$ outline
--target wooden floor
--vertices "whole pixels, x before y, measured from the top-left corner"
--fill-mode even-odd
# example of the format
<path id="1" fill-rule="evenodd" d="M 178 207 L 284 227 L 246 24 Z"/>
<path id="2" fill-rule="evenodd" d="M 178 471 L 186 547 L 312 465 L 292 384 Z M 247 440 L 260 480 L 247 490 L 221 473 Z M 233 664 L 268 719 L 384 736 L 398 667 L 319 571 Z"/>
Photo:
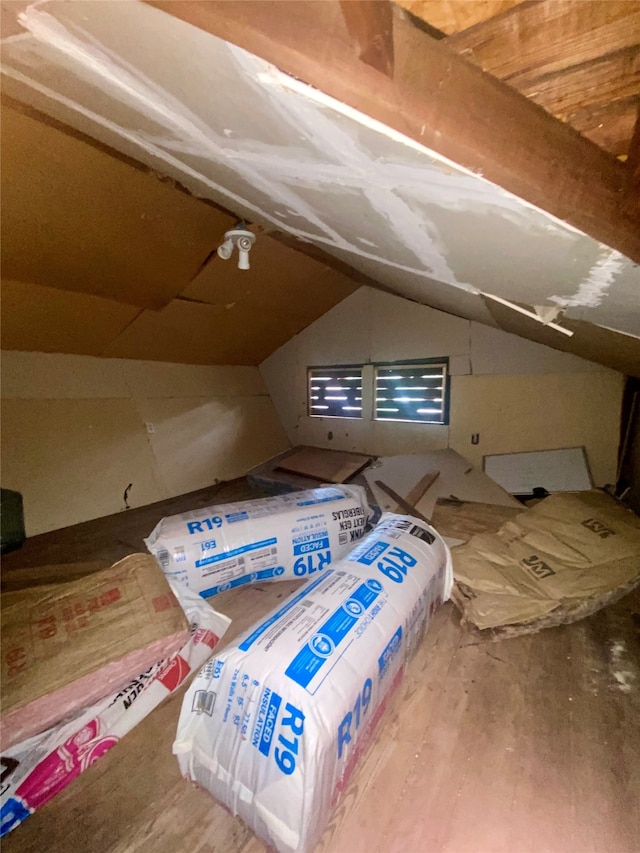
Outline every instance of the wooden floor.
<path id="1" fill-rule="evenodd" d="M 324 853 L 429 853 L 434 850 L 455 853 L 547 853 L 637 853 L 640 849 L 640 595 L 639 591 L 581 623 L 499 643 L 479 643 L 461 628 L 451 603 L 441 608 L 408 670 L 404 684 L 379 729 L 377 741 L 361 765 L 319 848 Z M 181 700 L 180 694 L 156 710 L 108 754 L 3 841 L 2 852 L 91 853 L 261 853 L 265 848 L 239 820 L 231 817 L 206 794 L 182 781 L 171 748 Z M 29 540 L 22 550 L 7 557 L 3 567 L 6 578 L 21 574 L 21 567 L 68 560 L 116 559 L 137 548 L 161 515 L 209 502 L 216 489 Z M 234 618 L 227 642 L 298 585 L 286 582 L 227 593 L 216 599 L 216 607 Z M 223 499 L 245 497 L 246 487 L 240 482 L 217 491 Z"/>

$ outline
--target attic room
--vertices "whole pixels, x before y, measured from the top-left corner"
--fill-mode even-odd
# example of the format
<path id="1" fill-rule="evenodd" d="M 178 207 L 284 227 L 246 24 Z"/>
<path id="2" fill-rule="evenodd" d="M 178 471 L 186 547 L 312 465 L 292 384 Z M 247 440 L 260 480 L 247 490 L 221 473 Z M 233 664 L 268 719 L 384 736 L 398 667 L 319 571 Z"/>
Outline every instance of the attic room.
<path id="1" fill-rule="evenodd" d="M 640 3 L 629 0 L 225 0 L 39 0 L 2 0 L 1 168 L 2 740 L 1 835 L 8 851 L 322 851 L 632 853 L 640 837 L 640 49 Z M 337 569 L 367 580 L 369 622 L 401 614 L 377 647 L 365 622 L 318 685 L 305 663 L 305 714 L 286 699 L 291 667 L 259 695 L 280 726 L 281 779 L 259 792 L 271 740 L 243 734 L 228 768 L 219 671 L 234 671 L 224 723 L 240 684 L 240 651 L 259 661 L 261 632 L 288 655 L 298 641 L 288 620 L 311 605 L 334 569 L 306 579 L 297 550 L 274 571 L 197 589 L 186 573 L 188 544 L 172 543 L 171 571 L 163 555 L 172 518 L 203 534 L 202 552 L 215 550 L 225 519 L 254 521 L 246 541 L 223 557 L 276 543 L 278 519 L 267 506 L 284 506 L 302 491 L 312 491 L 316 529 L 324 501 L 345 500 L 336 515 L 352 541 L 332 557 Z M 366 574 L 395 537 L 409 555 L 378 582 Z M 505 565 L 520 541 L 527 544 L 526 581 L 509 588 Z M 350 597 L 343 606 L 357 624 L 365 601 Z M 123 588 L 122 624 L 103 616 L 120 597 Z M 337 655 L 334 635 L 313 666 Z M 155 592 L 123 579 L 130 566 Z M 29 646 L 41 686 L 22 662 Z M 556 593 L 537 590 L 552 575 Z M 368 654 L 379 675 L 366 680 Z"/>

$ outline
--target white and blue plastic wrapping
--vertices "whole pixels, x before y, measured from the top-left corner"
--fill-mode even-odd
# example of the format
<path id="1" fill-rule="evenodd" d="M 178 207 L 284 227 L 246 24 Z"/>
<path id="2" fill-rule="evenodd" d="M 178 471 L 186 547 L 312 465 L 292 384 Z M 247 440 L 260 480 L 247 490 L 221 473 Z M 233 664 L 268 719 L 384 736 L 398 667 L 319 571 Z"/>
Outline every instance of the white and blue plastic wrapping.
<path id="1" fill-rule="evenodd" d="M 240 816 L 264 842 L 282 853 L 309 853 L 319 839 L 404 672 L 405 665 L 437 606 L 450 596 L 453 579 L 449 549 L 433 527 L 412 517 L 385 514 L 377 527 L 350 554 L 331 565 L 321 576 L 306 583 L 281 605 L 208 662 L 189 687 L 183 702 L 174 749 L 184 776 L 204 788 L 233 813 Z"/>
<path id="2" fill-rule="evenodd" d="M 167 577 L 206 597 L 253 582 L 299 579 L 320 575 L 331 562 L 347 553 L 364 534 L 369 512 L 365 491 L 361 486 L 341 485 L 296 492 L 279 496 L 218 505 L 163 518 L 145 541 L 147 548 L 156 558 Z"/>

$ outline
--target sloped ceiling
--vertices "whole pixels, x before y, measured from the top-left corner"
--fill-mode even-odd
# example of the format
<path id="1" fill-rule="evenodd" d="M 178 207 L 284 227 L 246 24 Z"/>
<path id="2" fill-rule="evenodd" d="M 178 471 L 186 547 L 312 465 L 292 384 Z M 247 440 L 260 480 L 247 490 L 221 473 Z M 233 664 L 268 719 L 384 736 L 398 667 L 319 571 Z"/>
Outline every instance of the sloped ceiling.
<path id="1" fill-rule="evenodd" d="M 640 370 L 640 275 L 637 264 L 623 254 L 416 141 L 284 74 L 263 59 L 148 5 L 135 2 L 54 2 L 25 5 L 14 33 L 3 39 L 3 92 L 187 187 L 191 192 L 253 222 L 315 246 L 347 266 L 407 298 L 536 339 L 542 329 L 548 343 L 632 373 Z M 254 280 L 216 260 L 197 273 L 232 218 L 167 186 L 184 205 L 198 205 L 191 231 L 191 213 L 172 209 L 162 214 L 162 200 L 145 206 L 155 235 L 146 246 L 136 245 L 139 229 L 126 225 L 87 252 L 103 252 L 127 239 L 136 255 L 135 276 L 115 262 L 111 281 L 96 276 L 91 294 L 143 307 L 102 350 L 103 355 L 223 363 L 255 363 L 354 289 L 355 282 L 260 234 L 254 253 Z M 21 261 L 10 238 L 7 277 L 31 281 L 45 288 L 85 289 L 79 271 L 62 267 L 44 281 L 41 261 L 32 265 L 23 228 Z M 492 295 L 517 305 L 555 308 L 574 336 L 568 339 L 494 302 Z M 65 186 L 72 177 L 61 172 L 54 194 L 61 207 L 46 207 L 49 222 L 63 217 Z M 71 246 L 77 223 L 72 218 L 64 239 Z M 119 178 L 118 202 L 126 197 L 128 182 Z M 139 269 L 156 269 L 149 284 Z M 180 232 L 192 247 L 174 245 Z M 594 347 L 587 329 L 598 326 Z M 109 194 L 109 180 L 99 191 Z M 172 4 L 182 10 L 194 4 Z"/>
<path id="2" fill-rule="evenodd" d="M 74 292 L 87 293 L 140 307 L 161 308 L 187 286 L 214 245 L 219 233 L 234 225 L 233 217 L 199 201 L 150 175 L 28 115 L 4 106 L 1 113 L 2 141 L 2 276 Z"/>
<path id="3" fill-rule="evenodd" d="M 252 269 L 244 271 L 211 255 L 225 230 L 234 226 L 237 218 L 178 189 L 175 184 L 121 160 L 82 139 L 4 104 L 1 109 L 2 135 L 2 348 L 207 364 L 256 364 L 360 286 L 343 274 L 261 233 L 254 249 Z M 304 281 L 304 299 L 297 288 Z"/>

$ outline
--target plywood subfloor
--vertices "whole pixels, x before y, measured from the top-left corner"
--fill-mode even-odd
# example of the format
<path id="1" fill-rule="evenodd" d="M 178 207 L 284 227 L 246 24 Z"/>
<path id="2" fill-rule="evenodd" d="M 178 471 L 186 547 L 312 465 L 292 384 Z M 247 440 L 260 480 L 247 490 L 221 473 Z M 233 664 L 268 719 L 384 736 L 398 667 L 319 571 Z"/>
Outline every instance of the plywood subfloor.
<path id="1" fill-rule="evenodd" d="M 640 636 L 640 596 L 638 592 L 581 623 L 495 644 L 480 643 L 462 630 L 452 605 L 441 608 L 409 668 L 403 686 L 321 844 L 322 853 L 548 853 L 636 853 L 640 836 Z M 3 841 L 3 853 L 43 850 L 56 853 L 264 853 L 265 848 L 239 820 L 230 816 L 204 792 L 190 787 L 181 778 L 170 749 L 182 697 L 176 696 L 149 716 L 125 740 Z M 138 546 L 160 516 L 210 502 L 250 496 L 241 480 L 233 484 L 38 537 L 5 560 L 5 572 L 41 562 L 56 563 L 65 549 L 77 559 L 116 558 Z M 287 595 L 298 582 L 233 591 L 217 598 L 217 606 L 234 618 L 229 640 Z"/>

